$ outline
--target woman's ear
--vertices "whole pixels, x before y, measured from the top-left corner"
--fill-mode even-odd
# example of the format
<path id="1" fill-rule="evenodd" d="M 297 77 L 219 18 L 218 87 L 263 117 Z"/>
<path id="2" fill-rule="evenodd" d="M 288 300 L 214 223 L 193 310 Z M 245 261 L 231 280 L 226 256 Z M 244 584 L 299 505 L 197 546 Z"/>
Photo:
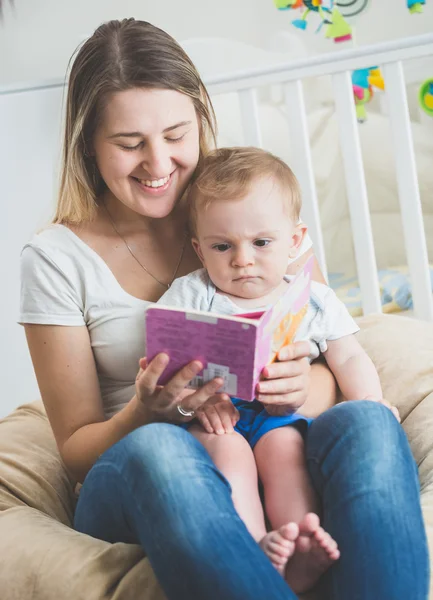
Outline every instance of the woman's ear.
<path id="1" fill-rule="evenodd" d="M 301 246 L 307 232 L 307 226 L 301 222 L 296 225 L 292 235 L 291 246 L 289 253 L 289 258 L 294 259 L 297 257 L 299 249 Z"/>
<path id="2" fill-rule="evenodd" d="M 191 241 L 194 249 L 202 263 L 205 268 L 205 262 L 201 248 L 199 242 L 197 238 L 192 238 Z"/>

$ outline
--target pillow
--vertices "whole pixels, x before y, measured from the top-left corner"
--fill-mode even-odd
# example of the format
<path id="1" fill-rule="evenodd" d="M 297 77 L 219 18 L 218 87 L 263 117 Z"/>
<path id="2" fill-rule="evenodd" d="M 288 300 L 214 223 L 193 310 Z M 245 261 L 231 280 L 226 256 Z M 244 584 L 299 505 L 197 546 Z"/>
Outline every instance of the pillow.
<path id="1" fill-rule="evenodd" d="M 147 559 L 138 545 L 108 543 L 74 531 L 71 526 L 75 504 L 74 482 L 68 475 L 61 461 L 50 426 L 41 401 L 21 407 L 0 422 L 0 587 L 2 600 L 12 600 L 28 598 L 32 600 L 131 600 L 165 600 Z"/>
<path id="2" fill-rule="evenodd" d="M 74 486 L 76 482 L 69 477 L 59 455 L 52 431 L 45 413 L 42 402 L 37 402 L 22 406 L 0 422 L 0 510 L 21 506 L 34 508 L 67 525 L 71 525 L 75 506 Z"/>
<path id="3" fill-rule="evenodd" d="M 139 546 L 120 543 L 110 544 L 77 532 L 56 520 L 32 508 L 21 506 L 0 512 L 0 587 L 2 591 L 2 600 L 30 599 L 35 600 L 148 600 L 164 600 L 164 596 L 157 582 L 149 563 Z"/>

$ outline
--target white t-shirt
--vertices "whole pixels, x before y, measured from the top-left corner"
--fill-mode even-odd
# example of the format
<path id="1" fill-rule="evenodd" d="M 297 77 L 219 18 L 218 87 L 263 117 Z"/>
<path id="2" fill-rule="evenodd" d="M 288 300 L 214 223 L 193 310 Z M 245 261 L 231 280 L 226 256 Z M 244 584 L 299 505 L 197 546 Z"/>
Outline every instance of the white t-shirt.
<path id="1" fill-rule="evenodd" d="M 307 313 L 303 319 L 295 337 L 295 341 L 310 341 L 310 360 L 317 358 L 320 353 L 327 351 L 327 340 L 334 340 L 358 332 L 359 328 L 350 315 L 345 306 L 338 298 L 333 290 L 326 285 L 313 281 L 311 285 L 311 293 Z M 177 279 L 157 303 L 167 306 L 181 307 L 187 310 L 197 310 L 227 315 L 240 314 L 251 311 L 237 305 L 230 299 L 217 291 L 206 270 L 200 269 L 190 274 Z M 266 309 L 266 306 L 258 306 L 253 309 L 259 311 Z M 287 282 L 294 277 L 286 277 Z"/>
<path id="2" fill-rule="evenodd" d="M 33 237 L 23 248 L 21 259 L 21 300 L 20 323 L 46 324 L 72 326 L 87 326 L 96 364 L 105 413 L 108 418 L 122 408 L 134 395 L 139 358 L 145 355 L 144 317 L 146 308 L 150 303 L 130 295 L 120 285 L 103 259 L 67 227 L 60 225 L 53 225 Z"/>
<path id="3" fill-rule="evenodd" d="M 145 353 L 144 317 L 146 308 L 150 303 L 130 295 L 120 285 L 107 265 L 101 257 L 68 228 L 62 225 L 52 225 L 35 236 L 23 249 L 21 259 L 21 294 L 20 323 L 72 326 L 87 326 L 95 359 L 105 413 L 108 418 L 121 409 L 135 394 L 135 378 L 138 371 L 138 361 Z M 302 246 L 302 253 L 311 247 L 311 239 L 307 237 Z"/>

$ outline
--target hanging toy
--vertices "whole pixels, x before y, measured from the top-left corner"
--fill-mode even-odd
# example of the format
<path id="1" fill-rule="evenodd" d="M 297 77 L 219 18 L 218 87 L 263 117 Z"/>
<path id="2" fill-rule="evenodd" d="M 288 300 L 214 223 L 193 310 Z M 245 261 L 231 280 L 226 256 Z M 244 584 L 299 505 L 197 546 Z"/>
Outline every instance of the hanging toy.
<path id="1" fill-rule="evenodd" d="M 408 7 L 410 13 L 413 14 L 418 13 L 422 13 L 423 11 L 423 5 L 425 5 L 426 1 L 427 0 L 407 0 L 407 9 Z"/>
<path id="2" fill-rule="evenodd" d="M 322 6 L 322 0 L 304 0 L 303 4 L 306 10 L 304 12 L 301 19 L 296 19 L 292 21 L 293 25 L 298 28 L 304 30 L 307 28 L 307 21 L 308 15 L 312 12 L 318 13 L 321 19 L 321 23 L 318 28 L 317 32 L 319 31 L 324 23 L 328 24 L 330 22 L 327 17 L 330 12 L 328 8 Z"/>
<path id="3" fill-rule="evenodd" d="M 331 13 L 331 17 L 330 22 L 327 27 L 325 37 L 329 38 L 334 39 L 334 42 L 339 42 L 348 41 L 352 39 L 352 29 L 337 8 L 333 8 Z"/>
<path id="4" fill-rule="evenodd" d="M 421 86 L 419 92 L 419 102 L 421 107 L 427 115 L 433 117 L 433 79 L 429 79 L 424 82 Z"/>
<path id="5" fill-rule="evenodd" d="M 321 21 L 315 33 L 320 31 L 323 25 L 327 25 L 325 37 L 331 38 L 336 42 L 346 41 L 352 39 L 352 30 L 339 11 L 334 6 L 334 0 L 328 0 L 328 6 L 324 6 L 323 0 L 274 0 L 276 7 L 280 10 L 284 10 L 303 9 L 304 11 L 300 18 L 292 20 L 292 24 L 299 29 L 306 30 L 308 23 L 308 18 L 311 13 L 317 13 L 320 17 Z"/>
<path id="6" fill-rule="evenodd" d="M 370 102 L 373 97 L 373 88 L 384 90 L 385 88 L 384 81 L 379 68 L 377 66 L 368 68 L 355 70 L 352 74 L 352 82 L 355 104 L 357 120 L 362 123 L 367 119 L 366 104 Z"/>

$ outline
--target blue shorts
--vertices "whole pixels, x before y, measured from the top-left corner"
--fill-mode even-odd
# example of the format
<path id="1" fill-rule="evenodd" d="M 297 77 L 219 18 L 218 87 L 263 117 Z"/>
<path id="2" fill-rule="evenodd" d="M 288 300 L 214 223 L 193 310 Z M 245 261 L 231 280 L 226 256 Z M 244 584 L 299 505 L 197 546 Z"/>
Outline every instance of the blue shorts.
<path id="1" fill-rule="evenodd" d="M 234 429 L 245 438 L 253 449 L 261 437 L 271 430 L 290 425 L 296 427 L 304 436 L 313 419 L 294 413 L 287 416 L 275 416 L 269 415 L 262 404 L 258 401 L 247 402 L 236 398 L 232 398 L 232 402 L 239 412 L 240 417 Z M 190 422 L 182 425 L 187 430 L 195 421 Z"/>
<path id="2" fill-rule="evenodd" d="M 261 437 L 271 430 L 290 425 L 296 427 L 304 436 L 313 419 L 305 417 L 299 414 L 293 413 L 287 416 L 273 416 L 268 414 L 264 407 L 259 401 L 255 400 L 248 402 L 233 398 L 233 403 L 239 412 L 240 417 L 234 429 L 242 435 L 248 442 L 253 449 Z"/>

